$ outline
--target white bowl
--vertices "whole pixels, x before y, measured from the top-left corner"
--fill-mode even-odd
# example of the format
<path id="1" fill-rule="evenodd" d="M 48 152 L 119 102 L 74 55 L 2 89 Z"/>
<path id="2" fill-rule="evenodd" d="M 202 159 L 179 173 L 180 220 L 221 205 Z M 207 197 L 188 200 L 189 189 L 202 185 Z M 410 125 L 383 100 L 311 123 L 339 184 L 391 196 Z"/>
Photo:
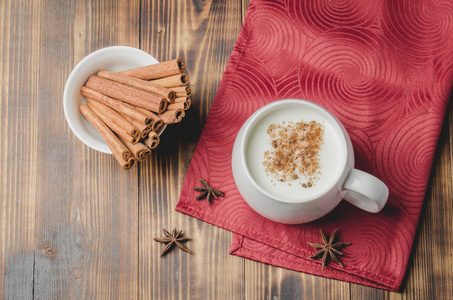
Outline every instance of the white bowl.
<path id="1" fill-rule="evenodd" d="M 89 76 L 96 73 L 101 70 L 107 70 L 115 72 L 137 67 L 158 63 L 154 57 L 143 51 L 132 47 L 120 46 L 114 46 L 98 50 L 90 54 L 80 61 L 71 73 L 66 83 L 63 99 L 64 112 L 67 121 L 71 129 L 78 138 L 85 144 L 95 150 L 110 154 L 112 153 L 98 132 L 84 117 L 79 111 L 79 106 L 87 102 L 85 98 L 81 93 L 80 89 L 86 82 Z M 164 125 L 158 133 L 160 134 L 164 129 Z"/>

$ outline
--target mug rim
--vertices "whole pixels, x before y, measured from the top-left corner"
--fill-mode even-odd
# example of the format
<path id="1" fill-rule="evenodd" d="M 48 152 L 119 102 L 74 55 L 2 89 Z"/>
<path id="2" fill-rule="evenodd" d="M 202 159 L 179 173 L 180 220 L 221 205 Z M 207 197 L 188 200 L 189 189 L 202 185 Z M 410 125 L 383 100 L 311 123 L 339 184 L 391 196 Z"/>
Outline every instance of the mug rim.
<path id="1" fill-rule="evenodd" d="M 287 99 L 277 100 L 263 106 L 253 113 L 245 129 L 240 147 L 241 147 L 240 155 L 241 163 L 244 167 L 244 171 L 252 184 L 257 190 L 266 196 L 278 202 L 292 204 L 307 203 L 321 198 L 334 188 L 338 183 L 346 168 L 347 164 L 348 151 L 347 140 L 345 134 L 345 130 L 341 123 L 330 111 L 319 105 L 310 101 L 300 99 L 291 98 Z M 255 180 L 249 169 L 246 157 L 246 149 L 251 131 L 254 129 L 256 124 L 265 116 L 267 111 L 277 106 L 289 105 L 291 103 L 295 103 L 298 105 L 308 105 L 323 113 L 341 134 L 340 138 L 343 149 L 342 164 L 340 171 L 330 185 L 324 189 L 321 193 L 313 195 L 303 200 L 289 200 L 275 196 L 262 188 Z"/>

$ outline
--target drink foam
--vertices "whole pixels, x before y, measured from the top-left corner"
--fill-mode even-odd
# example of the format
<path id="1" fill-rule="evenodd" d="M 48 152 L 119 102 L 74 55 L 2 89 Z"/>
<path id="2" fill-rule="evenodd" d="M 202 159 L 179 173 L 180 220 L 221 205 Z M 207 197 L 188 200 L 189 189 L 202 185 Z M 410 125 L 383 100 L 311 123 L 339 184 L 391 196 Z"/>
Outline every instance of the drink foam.
<path id="1" fill-rule="evenodd" d="M 318 110 L 310 106 L 296 105 L 280 108 L 276 110 L 270 111 L 259 120 L 251 130 L 246 148 L 246 154 L 247 166 L 252 177 L 259 186 L 270 194 L 280 199 L 291 201 L 303 201 L 312 197 L 322 194 L 334 184 L 339 177 L 345 161 L 345 148 L 340 130 L 328 117 L 327 113 Z M 272 152 L 273 148 L 271 140 L 268 133 L 268 129 L 271 124 L 283 124 L 303 122 L 308 123 L 314 121 L 322 125 L 323 129 L 322 144 L 318 155 L 319 166 L 315 181 L 306 174 L 302 174 L 298 173 L 297 179 L 288 181 L 281 182 L 267 172 L 264 164 L 265 158 L 265 153 Z M 302 184 L 307 182 L 310 182 L 311 187 Z"/>

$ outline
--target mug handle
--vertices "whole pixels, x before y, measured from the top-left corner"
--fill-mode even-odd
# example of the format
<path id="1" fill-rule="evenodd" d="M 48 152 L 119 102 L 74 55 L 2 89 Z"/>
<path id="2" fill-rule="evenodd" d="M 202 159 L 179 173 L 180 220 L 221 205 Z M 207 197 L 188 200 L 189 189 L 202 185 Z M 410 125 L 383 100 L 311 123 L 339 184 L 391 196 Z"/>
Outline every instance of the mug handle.
<path id="1" fill-rule="evenodd" d="M 383 208 L 387 201 L 389 194 L 389 189 L 382 181 L 374 176 L 362 171 L 353 168 L 348 175 L 343 185 L 343 188 L 346 192 L 343 199 L 356 206 L 368 212 L 377 213 Z"/>

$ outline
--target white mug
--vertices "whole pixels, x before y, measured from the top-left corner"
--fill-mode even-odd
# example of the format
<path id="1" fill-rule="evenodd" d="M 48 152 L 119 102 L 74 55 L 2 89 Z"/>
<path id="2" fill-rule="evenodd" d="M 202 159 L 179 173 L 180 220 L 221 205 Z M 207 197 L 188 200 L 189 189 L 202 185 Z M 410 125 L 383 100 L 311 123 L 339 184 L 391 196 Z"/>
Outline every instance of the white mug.
<path id="1" fill-rule="evenodd" d="M 325 215 L 334 209 L 339 203 L 343 199 L 366 211 L 374 213 L 379 212 L 384 206 L 388 198 L 389 191 L 386 185 L 379 179 L 369 174 L 354 168 L 354 156 L 352 144 L 349 135 L 338 119 L 323 107 L 308 101 L 295 99 L 287 99 L 273 102 L 257 110 L 243 125 L 238 134 L 233 148 L 232 159 L 232 165 L 233 175 L 238 189 L 244 199 L 252 209 L 261 215 L 273 221 L 289 224 L 298 224 L 310 222 Z M 250 148 L 250 142 L 255 140 L 253 136 L 258 136 L 256 130 L 257 125 L 272 119 L 273 114 L 281 113 L 284 109 L 304 116 L 304 121 L 310 121 L 312 115 L 322 119 L 325 124 L 329 126 L 329 134 L 334 135 L 337 149 L 333 149 L 338 157 L 335 161 L 335 172 L 331 174 L 321 174 L 331 182 L 321 189 L 317 194 L 306 197 L 301 193 L 300 199 L 285 199 L 285 193 L 278 194 L 272 193 L 259 184 L 250 170 L 249 164 L 256 158 L 251 159 Z M 262 159 L 263 153 L 256 153 L 256 157 Z M 255 176 L 260 176 L 255 172 Z"/>

